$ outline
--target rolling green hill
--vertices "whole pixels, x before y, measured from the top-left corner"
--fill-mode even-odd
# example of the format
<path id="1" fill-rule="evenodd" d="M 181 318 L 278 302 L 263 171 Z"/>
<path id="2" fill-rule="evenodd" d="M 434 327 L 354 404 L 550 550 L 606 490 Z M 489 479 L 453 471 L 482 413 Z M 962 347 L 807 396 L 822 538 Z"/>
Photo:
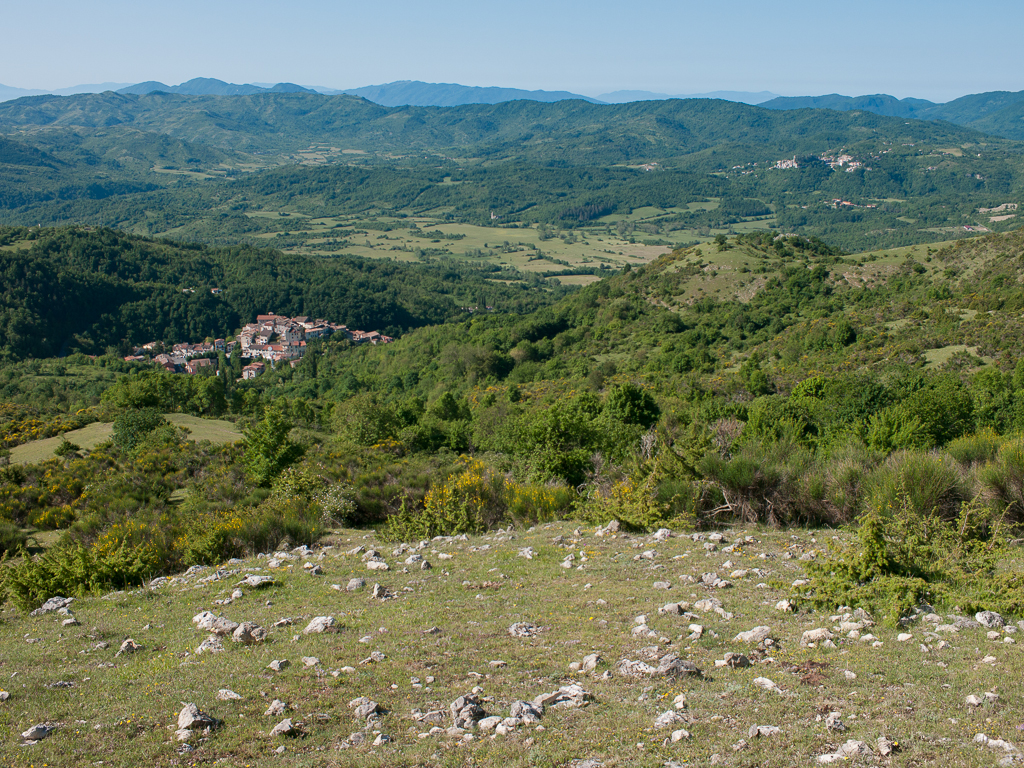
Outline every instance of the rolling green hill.
<path id="1" fill-rule="evenodd" d="M 899 100 L 884 94 L 867 96 L 849 97 L 836 94 L 814 97 L 780 97 L 761 104 L 765 108 L 783 110 L 812 108 L 845 111 L 861 110 L 883 115 L 933 121 L 945 121 L 977 130 L 995 136 L 1016 140 L 1024 140 L 1024 124 L 1020 118 L 1024 92 L 995 91 L 969 95 L 941 104 L 910 98 Z"/>
<path id="2" fill-rule="evenodd" d="M 851 142 L 874 134 L 905 141 L 979 141 L 978 135 L 966 129 L 918 123 L 907 124 L 871 114 L 843 115 L 817 111 L 782 112 L 717 100 L 676 100 L 603 105 L 568 100 L 549 104 L 527 101 L 452 107 L 383 107 L 355 97 L 311 94 L 261 94 L 222 97 L 155 94 L 140 96 L 109 93 L 64 97 L 30 97 L 0 104 L 0 129 L 8 131 L 45 126 L 78 127 L 96 129 L 119 126 L 157 133 L 226 150 L 285 152 L 305 149 L 313 142 L 340 143 L 346 148 L 370 151 L 449 153 L 493 159 L 520 158 L 567 163 L 596 163 L 641 162 L 679 157 L 723 143 L 744 142 L 802 153 Z"/>
<path id="3" fill-rule="evenodd" d="M 354 97 L 271 93 L 237 96 L 107 94 L 20 99 L 0 105 L 0 129 L 10 133 L 0 171 L 0 222 L 16 225 L 86 223 L 221 244 L 273 244 L 296 251 L 387 256 L 389 250 L 352 251 L 352 237 L 322 238 L 326 217 L 332 226 L 381 215 L 422 217 L 427 228 L 450 222 L 492 227 L 534 225 L 605 230 L 639 210 L 657 208 L 658 217 L 639 238 L 661 245 L 676 245 L 760 227 L 817 236 L 851 250 L 948 239 L 981 231 L 1005 231 L 1016 226 L 1015 215 L 986 215 L 981 211 L 1020 202 L 1024 157 L 1019 144 L 946 123 L 819 109 L 773 110 L 717 100 L 677 100 L 609 105 L 564 101 L 549 104 L 521 101 L 490 105 L 385 108 Z M 282 219 L 287 213 L 319 220 L 312 230 L 300 218 Z"/>

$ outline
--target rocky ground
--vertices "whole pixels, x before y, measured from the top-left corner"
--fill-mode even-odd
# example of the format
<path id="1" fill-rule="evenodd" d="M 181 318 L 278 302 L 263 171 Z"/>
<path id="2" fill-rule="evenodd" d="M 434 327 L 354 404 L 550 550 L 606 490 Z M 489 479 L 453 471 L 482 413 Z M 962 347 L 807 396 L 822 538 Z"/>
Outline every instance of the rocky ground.
<path id="1" fill-rule="evenodd" d="M 1024 722 L 1018 618 L 986 612 L 968 616 L 924 606 L 901 627 L 881 627 L 864 611 L 839 606 L 833 615 L 805 611 L 797 599 L 806 559 L 823 557 L 834 531 L 729 530 L 716 533 L 633 535 L 614 529 L 552 524 L 531 529 L 386 546 L 364 531 L 339 531 L 321 548 L 283 551 L 154 580 L 147 588 L 97 597 L 52 600 L 29 616 L 8 605 L 0 617 L 0 764 L 15 766 L 109 765 L 524 766 L 781 766 L 827 764 L 981 766 L 1024 763 Z"/>

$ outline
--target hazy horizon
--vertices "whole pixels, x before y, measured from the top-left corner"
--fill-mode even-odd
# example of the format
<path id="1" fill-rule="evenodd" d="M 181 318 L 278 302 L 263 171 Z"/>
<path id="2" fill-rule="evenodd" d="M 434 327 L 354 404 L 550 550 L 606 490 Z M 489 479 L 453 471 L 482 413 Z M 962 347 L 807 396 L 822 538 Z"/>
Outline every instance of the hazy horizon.
<path id="1" fill-rule="evenodd" d="M 772 8 L 750 0 L 729 0 L 716 4 L 646 0 L 632 6 L 626 19 L 620 6 L 601 0 L 587 4 L 523 2 L 510 11 L 457 0 L 440 7 L 390 0 L 367 7 L 306 0 L 286 7 L 264 0 L 210 4 L 186 0 L 171 7 L 103 0 L 88 4 L 45 0 L 5 10 L 6 28 L 40 33 L 9 35 L 0 54 L 0 84 L 23 89 L 61 90 L 85 83 L 160 81 L 172 86 L 202 76 L 235 83 L 284 82 L 343 89 L 403 80 L 573 92 L 592 97 L 627 89 L 679 95 L 720 91 L 771 92 L 789 96 L 886 94 L 944 102 L 971 93 L 997 90 L 1024 91 L 1024 52 L 1016 37 L 1024 19 L 1024 5 L 997 0 L 985 6 L 983 44 L 966 42 L 963 18 L 974 8 L 948 0 L 910 0 L 897 4 L 868 0 L 855 8 L 796 0 Z"/>

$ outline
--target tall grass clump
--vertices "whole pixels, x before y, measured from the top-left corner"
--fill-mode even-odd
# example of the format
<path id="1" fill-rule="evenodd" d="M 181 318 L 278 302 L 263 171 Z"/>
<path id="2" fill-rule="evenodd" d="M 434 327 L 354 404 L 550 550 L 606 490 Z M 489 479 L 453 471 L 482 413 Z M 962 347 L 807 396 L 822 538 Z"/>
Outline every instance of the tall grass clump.
<path id="1" fill-rule="evenodd" d="M 894 453 L 875 469 L 865 481 L 864 502 L 865 509 L 877 509 L 884 515 L 908 504 L 922 513 L 933 513 L 945 520 L 951 520 L 956 517 L 963 503 L 971 498 L 970 480 L 963 468 L 948 454 L 937 452 L 922 452 L 909 450 Z"/>
<path id="2" fill-rule="evenodd" d="M 992 427 L 986 427 L 970 435 L 966 435 L 952 440 L 946 445 L 945 450 L 964 467 L 970 467 L 976 465 L 982 465 L 995 459 L 1004 440 Z"/>
<path id="3" fill-rule="evenodd" d="M 1009 520 L 1016 524 L 1024 523 L 1024 437 L 1017 436 L 1006 441 L 999 448 L 993 460 L 977 469 L 977 479 L 983 497 L 998 510 L 1004 512 Z"/>

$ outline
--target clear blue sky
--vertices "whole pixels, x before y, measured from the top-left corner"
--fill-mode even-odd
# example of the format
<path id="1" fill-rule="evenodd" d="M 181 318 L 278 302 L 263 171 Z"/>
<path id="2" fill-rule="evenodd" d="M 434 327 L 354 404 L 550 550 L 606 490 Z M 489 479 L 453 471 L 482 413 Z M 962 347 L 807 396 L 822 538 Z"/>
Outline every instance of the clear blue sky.
<path id="1" fill-rule="evenodd" d="M 440 1 L 406 0 L 347 1 L 189 0 L 159 4 L 142 0 L 38 0 L 4 4 L 0 83 L 14 87 L 51 89 L 85 83 L 157 80 L 173 85 L 201 75 L 238 83 L 283 81 L 343 88 L 403 79 L 580 92 L 590 95 L 626 88 L 685 94 L 718 90 L 772 91 L 787 95 L 886 93 L 944 101 L 964 94 L 992 90 L 1024 90 L 1024 3 L 1018 0 L 972 3 L 943 0 L 866 0 L 856 3 L 798 0 L 771 3 L 754 0 L 637 0 L 633 3 L 605 0 Z"/>

